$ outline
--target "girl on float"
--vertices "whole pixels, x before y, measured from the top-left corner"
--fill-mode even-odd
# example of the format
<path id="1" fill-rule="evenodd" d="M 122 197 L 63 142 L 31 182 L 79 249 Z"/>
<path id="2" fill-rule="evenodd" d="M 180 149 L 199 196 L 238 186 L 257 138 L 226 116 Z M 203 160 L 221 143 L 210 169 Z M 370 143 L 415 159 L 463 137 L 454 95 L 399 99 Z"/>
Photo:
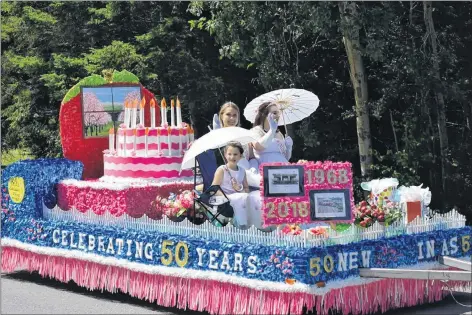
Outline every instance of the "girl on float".
<path id="1" fill-rule="evenodd" d="M 235 103 L 231 102 L 225 102 L 221 107 L 219 113 L 214 115 L 213 120 L 213 130 L 221 128 L 240 126 L 240 112 L 239 108 Z M 244 150 L 244 155 L 240 160 L 238 164 L 247 171 L 247 178 L 249 186 L 256 188 L 260 186 L 260 180 L 259 176 L 254 175 L 258 173 L 258 162 L 254 159 L 254 155 L 253 151 L 252 144 L 243 146 Z"/>
<path id="2" fill-rule="evenodd" d="M 259 107 L 252 130 L 258 141 L 253 143 L 254 155 L 260 164 L 265 163 L 280 162 L 287 163 L 292 156 L 293 141 L 290 136 L 284 137 L 281 132 L 277 129 L 279 120 L 281 115 L 281 112 L 276 104 L 271 102 L 264 102 Z"/>
<path id="3" fill-rule="evenodd" d="M 221 189 L 227 196 L 234 211 L 234 217 L 233 224 L 241 229 L 245 229 L 251 226 L 250 217 L 248 214 L 250 210 L 248 207 L 248 197 L 249 189 L 247 181 L 245 169 L 237 165 L 243 156 L 244 150 L 241 144 L 237 142 L 229 142 L 224 149 L 224 153 L 227 163 L 218 167 L 216 171 L 212 185 L 219 185 Z"/>
<path id="4" fill-rule="evenodd" d="M 290 136 L 284 137 L 278 129 L 278 122 L 281 112 L 276 104 L 271 102 L 264 102 L 259 106 L 255 121 L 251 130 L 258 141 L 252 143 L 254 150 L 254 154 L 258 164 L 256 168 L 259 182 L 263 175 L 259 173 L 259 164 L 265 163 L 280 162 L 287 163 L 291 157 L 293 145 L 293 141 Z M 252 205 L 254 217 L 252 217 L 253 224 L 258 228 L 264 231 L 272 231 L 277 227 L 273 226 L 262 229 L 262 203 L 260 194 L 257 192 L 250 192 L 249 199 Z"/>

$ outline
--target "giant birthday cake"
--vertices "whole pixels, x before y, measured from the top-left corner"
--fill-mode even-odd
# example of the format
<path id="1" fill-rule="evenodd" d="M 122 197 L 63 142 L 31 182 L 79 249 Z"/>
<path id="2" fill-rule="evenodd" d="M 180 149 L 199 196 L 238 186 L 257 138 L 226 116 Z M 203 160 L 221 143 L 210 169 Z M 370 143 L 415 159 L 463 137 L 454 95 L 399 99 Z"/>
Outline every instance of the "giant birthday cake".
<path id="1" fill-rule="evenodd" d="M 140 124 L 136 125 L 136 108 L 137 102 L 133 102 L 131 105 L 125 104 L 124 121 L 120 126 L 117 132 L 116 151 L 114 147 L 114 129 L 110 130 L 110 149 L 104 151 L 104 176 L 102 180 L 109 181 L 138 179 L 152 181 L 165 181 L 181 179 L 190 179 L 193 175 L 192 170 L 180 170 L 183 156 L 193 138 L 193 131 L 190 126 L 182 121 L 179 100 L 177 99 L 176 119 L 174 119 L 174 103 L 172 99 L 171 112 L 171 124 L 169 125 L 163 120 L 160 127 L 156 127 L 155 119 L 151 119 L 151 127 L 144 127 L 144 100 L 142 104 L 140 114 Z M 164 98 L 161 105 L 161 114 L 166 117 L 166 104 Z M 155 117 L 155 102 L 151 100 L 151 118 Z"/>

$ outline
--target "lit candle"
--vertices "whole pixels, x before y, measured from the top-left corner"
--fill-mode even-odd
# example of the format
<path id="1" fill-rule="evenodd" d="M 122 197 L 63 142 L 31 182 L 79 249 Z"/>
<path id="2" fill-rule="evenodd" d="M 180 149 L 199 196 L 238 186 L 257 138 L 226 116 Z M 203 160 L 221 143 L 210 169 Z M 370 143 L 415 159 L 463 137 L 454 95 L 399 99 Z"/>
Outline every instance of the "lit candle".
<path id="1" fill-rule="evenodd" d="M 167 124 L 167 115 L 166 102 L 164 97 L 161 101 L 161 127 L 165 127 Z"/>
<path id="2" fill-rule="evenodd" d="M 155 109 L 156 103 L 153 98 L 152 100 L 151 98 L 150 105 L 151 121 L 151 128 L 155 128 L 156 127 L 155 120 Z"/>
<path id="3" fill-rule="evenodd" d="M 136 154 L 136 149 L 137 133 L 137 129 L 135 129 L 137 128 L 133 129 L 133 150 Z"/>
<path id="4" fill-rule="evenodd" d="M 157 133 L 158 149 L 158 155 L 161 155 L 161 149 L 160 134 L 160 128 L 157 128 Z"/>
<path id="5" fill-rule="evenodd" d="M 126 129 L 124 129 L 123 132 L 123 156 L 127 157 L 126 156 L 126 152 L 127 154 L 126 147 Z"/>
<path id="6" fill-rule="evenodd" d="M 187 124 L 186 126 L 187 134 L 187 150 L 189 147 L 191 142 L 190 139 L 190 129 L 191 131 L 190 125 Z"/>
<path id="7" fill-rule="evenodd" d="M 123 121 L 126 127 L 127 125 L 128 127 L 128 121 L 129 117 L 128 119 L 129 114 L 128 103 L 125 99 L 124 104 L 124 117 Z"/>
<path id="8" fill-rule="evenodd" d="M 171 103 L 171 127 L 174 127 L 175 125 L 174 109 L 174 101 L 172 98 Z"/>
<path id="9" fill-rule="evenodd" d="M 180 101 L 177 97 L 176 105 L 177 111 L 177 126 L 178 128 L 182 128 L 182 121 L 181 106 Z"/>
<path id="10" fill-rule="evenodd" d="M 140 104 L 140 124 L 144 126 L 145 122 L 144 121 L 144 114 L 145 102 L 145 98 L 143 97 Z"/>
<path id="11" fill-rule="evenodd" d="M 168 156 L 172 156 L 171 140 L 171 128 L 170 126 L 167 128 L 168 132 Z"/>
<path id="12" fill-rule="evenodd" d="M 127 120 L 126 128 L 130 128 L 131 126 L 132 107 L 132 102 L 127 102 L 128 111 L 128 115 Z"/>
<path id="13" fill-rule="evenodd" d="M 194 131 L 192 127 L 190 127 L 190 140 L 191 142 L 194 141 Z"/>
<path id="14" fill-rule="evenodd" d="M 112 126 L 109 131 L 109 147 L 110 153 L 114 153 L 112 152 L 115 151 L 115 146 L 114 129 Z"/>
<path id="15" fill-rule="evenodd" d="M 122 131 L 121 128 L 119 128 L 116 135 L 116 152 L 118 156 L 122 156 L 120 155 L 124 152 L 122 152 L 122 146 L 121 148 L 122 138 L 123 138 L 121 133 Z M 120 131 L 121 129 L 121 132 Z"/>
<path id="16" fill-rule="evenodd" d="M 147 126 L 145 129 L 145 155 L 147 158 L 148 154 L 148 137 L 149 129 Z"/>
<path id="17" fill-rule="evenodd" d="M 138 101 L 139 100 L 135 99 L 132 104 L 132 115 L 131 124 L 131 128 L 135 128 L 136 127 L 137 113 L 137 105 Z"/>
<path id="18" fill-rule="evenodd" d="M 183 150 L 182 137 L 183 139 L 183 131 L 180 127 L 179 129 L 179 156 L 182 156 Z"/>

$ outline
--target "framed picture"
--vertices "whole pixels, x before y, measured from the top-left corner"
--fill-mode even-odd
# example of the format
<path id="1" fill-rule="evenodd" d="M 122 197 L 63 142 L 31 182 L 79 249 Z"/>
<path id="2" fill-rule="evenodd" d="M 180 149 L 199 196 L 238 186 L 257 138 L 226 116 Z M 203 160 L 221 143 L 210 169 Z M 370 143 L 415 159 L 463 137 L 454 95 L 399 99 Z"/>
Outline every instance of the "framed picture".
<path id="1" fill-rule="evenodd" d="M 313 221 L 345 220 L 350 220 L 352 215 L 349 189 L 330 189 L 326 190 L 310 190 L 309 195 L 310 199 L 311 219 Z"/>
<path id="2" fill-rule="evenodd" d="M 130 85 L 116 86 L 110 85 L 108 86 L 81 86 L 81 93 L 82 114 L 83 128 L 83 133 L 85 138 L 96 137 L 108 137 L 109 131 L 112 127 L 116 129 L 124 120 L 124 103 L 136 101 L 139 103 L 141 99 L 141 87 L 138 85 Z M 139 117 L 140 106 L 138 104 L 137 109 L 137 117 Z"/>
<path id="3" fill-rule="evenodd" d="M 305 196 L 304 187 L 304 168 L 300 165 L 278 165 L 276 166 L 269 165 L 263 166 L 264 188 L 264 197 L 291 196 Z"/>

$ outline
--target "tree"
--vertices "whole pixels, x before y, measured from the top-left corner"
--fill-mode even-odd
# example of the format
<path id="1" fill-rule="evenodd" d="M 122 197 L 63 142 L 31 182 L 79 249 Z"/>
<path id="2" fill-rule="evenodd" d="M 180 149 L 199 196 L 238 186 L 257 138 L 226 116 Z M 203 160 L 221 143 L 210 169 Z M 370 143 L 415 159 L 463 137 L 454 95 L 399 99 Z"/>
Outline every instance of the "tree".
<path id="1" fill-rule="evenodd" d="M 357 11 L 355 2 L 340 2 L 339 6 L 341 17 L 341 28 L 343 36 L 343 42 L 345 46 L 346 52 L 349 62 L 351 82 L 353 86 L 355 99 L 357 133 L 361 170 L 361 174 L 364 179 L 369 180 L 372 175 L 372 166 L 373 162 L 372 155 L 372 145 L 370 127 L 369 111 L 368 106 L 368 93 L 367 76 L 361 53 L 361 45 L 359 37 L 359 27 Z"/>
<path id="2" fill-rule="evenodd" d="M 423 1 L 424 15 L 424 20 L 426 27 L 426 37 L 429 41 L 431 46 L 431 55 L 433 75 L 435 82 L 435 87 L 434 92 L 436 96 L 437 107 L 438 127 L 440 150 L 442 181 L 442 188 L 445 193 L 448 190 L 446 185 L 448 173 L 447 170 L 448 161 L 447 163 L 448 155 L 448 137 L 446 123 L 446 113 L 444 97 L 441 84 L 439 59 L 438 52 L 437 36 L 434 25 L 432 14 L 432 5 L 431 1 Z"/>

